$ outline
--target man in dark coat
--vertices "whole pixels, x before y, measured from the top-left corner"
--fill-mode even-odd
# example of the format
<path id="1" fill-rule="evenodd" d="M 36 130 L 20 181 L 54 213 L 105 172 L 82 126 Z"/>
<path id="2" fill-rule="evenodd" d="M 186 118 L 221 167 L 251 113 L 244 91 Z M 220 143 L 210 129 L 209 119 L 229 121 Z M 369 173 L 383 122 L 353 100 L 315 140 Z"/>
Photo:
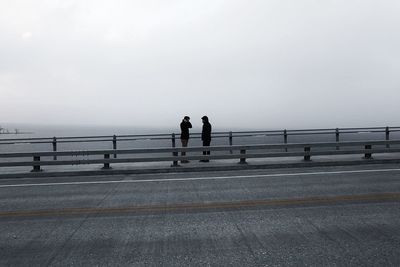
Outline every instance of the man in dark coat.
<path id="1" fill-rule="evenodd" d="M 189 128 L 192 128 L 192 124 L 190 122 L 190 118 L 189 116 L 185 116 L 180 125 L 181 130 L 181 134 L 180 139 L 181 139 L 182 147 L 187 147 L 189 138 Z M 187 163 L 190 161 L 186 160 L 182 160 L 181 163 Z M 186 152 L 182 152 L 181 155 L 184 156 L 186 155 Z"/>
<path id="2" fill-rule="evenodd" d="M 211 140 L 211 135 L 212 127 L 207 116 L 203 116 L 202 119 L 203 124 L 202 131 L 202 136 L 203 146 L 210 146 Z M 203 151 L 203 155 L 210 155 L 210 151 Z M 209 162 L 208 158 L 207 160 L 199 160 L 202 162 Z"/>

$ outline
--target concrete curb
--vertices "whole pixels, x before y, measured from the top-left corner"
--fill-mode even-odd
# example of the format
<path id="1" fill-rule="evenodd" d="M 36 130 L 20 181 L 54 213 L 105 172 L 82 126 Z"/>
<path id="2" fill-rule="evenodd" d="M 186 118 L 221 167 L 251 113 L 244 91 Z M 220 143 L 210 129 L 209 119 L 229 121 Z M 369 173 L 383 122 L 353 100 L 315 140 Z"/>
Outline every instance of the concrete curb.
<path id="1" fill-rule="evenodd" d="M 287 163 L 252 164 L 231 164 L 216 166 L 174 167 L 152 168 L 130 169 L 114 169 L 100 170 L 78 171 L 41 172 L 34 173 L 30 172 L 18 173 L 0 174 L 0 179 L 18 178 L 53 177 L 91 176 L 112 175 L 146 174 L 158 173 L 173 173 L 196 172 L 223 171 L 241 170 L 262 169 L 296 168 L 317 167 L 345 166 L 360 165 L 392 164 L 396 164 L 400 163 L 400 159 L 391 159 L 367 160 L 353 160 L 331 161 L 306 161 Z"/>

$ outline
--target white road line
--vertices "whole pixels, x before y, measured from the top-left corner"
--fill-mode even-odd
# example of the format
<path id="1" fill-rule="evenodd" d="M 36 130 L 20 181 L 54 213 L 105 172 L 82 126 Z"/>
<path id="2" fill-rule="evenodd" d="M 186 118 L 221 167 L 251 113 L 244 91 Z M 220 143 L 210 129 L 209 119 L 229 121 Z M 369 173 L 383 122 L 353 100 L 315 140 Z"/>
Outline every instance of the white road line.
<path id="1" fill-rule="evenodd" d="M 121 180 L 99 181 L 77 182 L 46 183 L 14 184 L 0 185 L 0 188 L 21 187 L 53 186 L 72 185 L 80 185 L 103 184 L 128 183 L 138 183 L 161 182 L 184 181 L 213 180 L 220 180 L 252 178 L 280 177 L 300 176 L 321 175 L 347 174 L 362 173 L 368 173 L 391 172 L 396 172 L 400 171 L 398 167 L 397 169 L 385 169 L 363 170 L 336 171 L 326 172 L 311 172 L 289 173 L 268 174 L 254 175 L 232 176 L 201 177 L 189 178 L 152 179 L 136 180 Z"/>

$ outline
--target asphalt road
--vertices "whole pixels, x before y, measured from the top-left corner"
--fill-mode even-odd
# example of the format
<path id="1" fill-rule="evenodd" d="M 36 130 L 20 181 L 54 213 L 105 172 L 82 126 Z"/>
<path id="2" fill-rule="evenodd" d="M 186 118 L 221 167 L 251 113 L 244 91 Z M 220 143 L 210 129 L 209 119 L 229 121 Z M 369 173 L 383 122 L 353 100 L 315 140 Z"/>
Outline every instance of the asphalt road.
<path id="1" fill-rule="evenodd" d="M 373 165 L 367 166 L 236 171 L 224 172 L 84 177 L 5 179 L 0 180 L 0 266 L 400 266 L 400 165 Z"/>

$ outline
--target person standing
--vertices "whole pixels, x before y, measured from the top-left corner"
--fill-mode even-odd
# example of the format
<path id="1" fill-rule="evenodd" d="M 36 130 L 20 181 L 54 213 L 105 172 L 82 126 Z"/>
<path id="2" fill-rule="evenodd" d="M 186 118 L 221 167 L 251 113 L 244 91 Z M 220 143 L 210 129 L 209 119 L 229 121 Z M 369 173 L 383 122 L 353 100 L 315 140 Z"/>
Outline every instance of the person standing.
<path id="1" fill-rule="evenodd" d="M 189 129 L 192 128 L 192 124 L 190 122 L 190 118 L 189 116 L 185 116 L 182 121 L 180 125 L 181 130 L 181 134 L 180 139 L 181 139 L 182 147 L 187 147 L 189 139 Z M 189 161 L 187 160 L 181 160 L 181 163 L 189 163 Z M 186 152 L 181 152 L 181 155 L 184 156 L 186 155 Z"/>
<path id="2" fill-rule="evenodd" d="M 212 127 L 207 116 L 204 116 L 201 118 L 203 123 L 202 132 L 202 138 L 203 146 L 210 146 L 211 140 L 211 135 Z M 203 155 L 210 155 L 210 151 L 203 151 Z M 202 162 L 209 162 L 209 159 L 205 159 L 203 160 L 199 160 Z"/>

